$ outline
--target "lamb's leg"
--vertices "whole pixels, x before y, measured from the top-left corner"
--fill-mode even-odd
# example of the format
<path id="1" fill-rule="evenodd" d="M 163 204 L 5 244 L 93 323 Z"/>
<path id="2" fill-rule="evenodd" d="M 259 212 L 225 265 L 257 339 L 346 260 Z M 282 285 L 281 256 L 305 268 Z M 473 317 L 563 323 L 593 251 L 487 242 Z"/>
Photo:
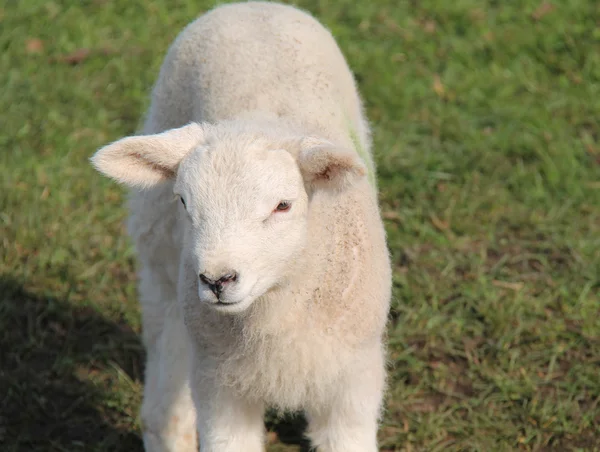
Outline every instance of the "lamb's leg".
<path id="1" fill-rule="evenodd" d="M 307 407 L 307 415 L 309 423 L 309 430 L 308 434 L 313 446 L 317 448 L 318 452 L 377 452 L 377 431 L 384 385 L 385 374 L 383 357 L 381 351 L 377 350 L 358 362 L 360 366 L 350 370 L 332 395 L 327 408 Z"/>
<path id="2" fill-rule="evenodd" d="M 191 397 L 189 382 L 189 343 L 180 310 L 175 301 L 151 303 L 147 301 L 142 303 L 144 336 L 147 350 L 147 362 L 143 404 L 141 412 L 145 450 L 149 452 L 198 452 L 195 422 L 195 411 Z"/>
<path id="3" fill-rule="evenodd" d="M 264 452 L 264 424 L 263 419 L 264 409 L 263 404 L 246 400 L 235 395 L 230 389 L 221 387 L 206 377 L 206 372 L 197 371 L 192 378 L 194 387 L 192 391 L 197 413 L 197 420 L 200 448 L 200 452 Z"/>

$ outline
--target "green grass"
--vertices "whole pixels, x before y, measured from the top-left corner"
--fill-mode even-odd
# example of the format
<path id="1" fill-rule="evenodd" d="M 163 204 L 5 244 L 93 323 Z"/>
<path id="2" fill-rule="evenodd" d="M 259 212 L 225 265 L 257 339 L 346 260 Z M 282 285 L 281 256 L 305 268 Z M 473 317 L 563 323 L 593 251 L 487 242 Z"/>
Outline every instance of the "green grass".
<path id="1" fill-rule="evenodd" d="M 600 450 L 600 3 L 594 0 L 504 1 L 300 0 L 298 4 L 314 13 L 333 31 L 356 74 L 373 127 L 382 205 L 394 267 L 394 298 L 389 327 L 389 389 L 380 437 L 382 450 L 565 451 Z M 133 255 L 124 231 L 123 191 L 93 171 L 87 160 L 97 147 L 136 130 L 167 47 L 184 25 L 213 4 L 199 0 L 110 2 L 106 0 L 66 1 L 22 0 L 0 4 L 0 438 L 2 451 L 141 451 L 138 411 L 141 395 L 143 363 Z M 278 442 L 270 450 L 295 450 Z"/>

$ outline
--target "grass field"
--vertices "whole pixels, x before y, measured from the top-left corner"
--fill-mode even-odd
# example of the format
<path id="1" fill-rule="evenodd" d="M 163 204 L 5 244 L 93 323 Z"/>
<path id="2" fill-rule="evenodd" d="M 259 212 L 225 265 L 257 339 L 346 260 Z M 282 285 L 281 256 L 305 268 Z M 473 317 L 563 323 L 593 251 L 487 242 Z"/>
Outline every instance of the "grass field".
<path id="1" fill-rule="evenodd" d="M 394 267 L 394 297 L 389 326 L 389 390 L 380 435 L 381 451 L 600 450 L 600 3 L 594 0 L 510 1 L 299 0 L 298 5 L 311 11 L 332 30 L 355 72 L 373 127 L 382 205 Z M 0 4 L 0 451 L 134 451 L 142 448 L 138 418 L 143 372 L 143 361 L 132 249 L 124 233 L 123 191 L 94 172 L 87 161 L 97 147 L 136 130 L 167 47 L 184 25 L 214 4 L 206 1 L 19 0 Z M 293 422 L 278 426 L 280 440 L 297 436 Z M 270 450 L 299 450 L 295 445 L 283 445 L 272 432 Z"/>

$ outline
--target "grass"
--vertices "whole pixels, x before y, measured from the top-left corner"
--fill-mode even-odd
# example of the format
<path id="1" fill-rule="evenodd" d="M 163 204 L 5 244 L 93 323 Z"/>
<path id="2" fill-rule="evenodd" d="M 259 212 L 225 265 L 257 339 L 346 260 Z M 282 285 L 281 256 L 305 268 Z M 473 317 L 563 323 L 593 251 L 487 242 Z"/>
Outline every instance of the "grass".
<path id="1" fill-rule="evenodd" d="M 380 435 L 381 451 L 495 450 L 567 451 L 600 450 L 600 4 L 594 0 L 510 1 L 299 0 L 297 4 L 311 11 L 333 31 L 356 74 L 373 127 L 382 205 L 394 267 L 394 298 L 389 327 L 389 390 Z M 0 448 L 4 451 L 141 451 L 138 412 L 142 386 L 143 362 L 132 250 L 124 232 L 123 191 L 94 172 L 87 160 L 97 147 L 136 130 L 167 47 L 184 25 L 213 4 L 200 0 L 110 2 L 105 0 L 58 1 L 21 0 L 0 5 L 0 245 Z M 282 441 L 296 436 L 285 423 L 274 427 Z M 269 450 L 298 450 L 275 439 Z"/>

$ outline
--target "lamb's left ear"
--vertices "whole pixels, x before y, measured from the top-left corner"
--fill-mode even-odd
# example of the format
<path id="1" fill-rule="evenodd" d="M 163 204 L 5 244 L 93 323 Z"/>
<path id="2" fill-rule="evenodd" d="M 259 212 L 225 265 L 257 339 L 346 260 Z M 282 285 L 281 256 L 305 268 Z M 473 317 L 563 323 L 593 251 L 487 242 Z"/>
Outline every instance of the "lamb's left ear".
<path id="1" fill-rule="evenodd" d="M 204 133 L 201 125 L 194 122 L 185 126 L 154 135 L 136 136 L 127 137 L 99 149 L 91 159 L 92 163 L 98 171 L 128 186 L 143 187 L 149 187 L 165 180 L 174 178 L 179 164 L 185 155 L 203 141 Z"/>
<path id="2" fill-rule="evenodd" d="M 297 157 L 297 162 L 306 185 L 311 188 L 344 189 L 367 174 L 367 168 L 355 151 L 336 146 L 337 145 L 323 139 L 308 137 L 301 140 L 301 147 Z"/>

